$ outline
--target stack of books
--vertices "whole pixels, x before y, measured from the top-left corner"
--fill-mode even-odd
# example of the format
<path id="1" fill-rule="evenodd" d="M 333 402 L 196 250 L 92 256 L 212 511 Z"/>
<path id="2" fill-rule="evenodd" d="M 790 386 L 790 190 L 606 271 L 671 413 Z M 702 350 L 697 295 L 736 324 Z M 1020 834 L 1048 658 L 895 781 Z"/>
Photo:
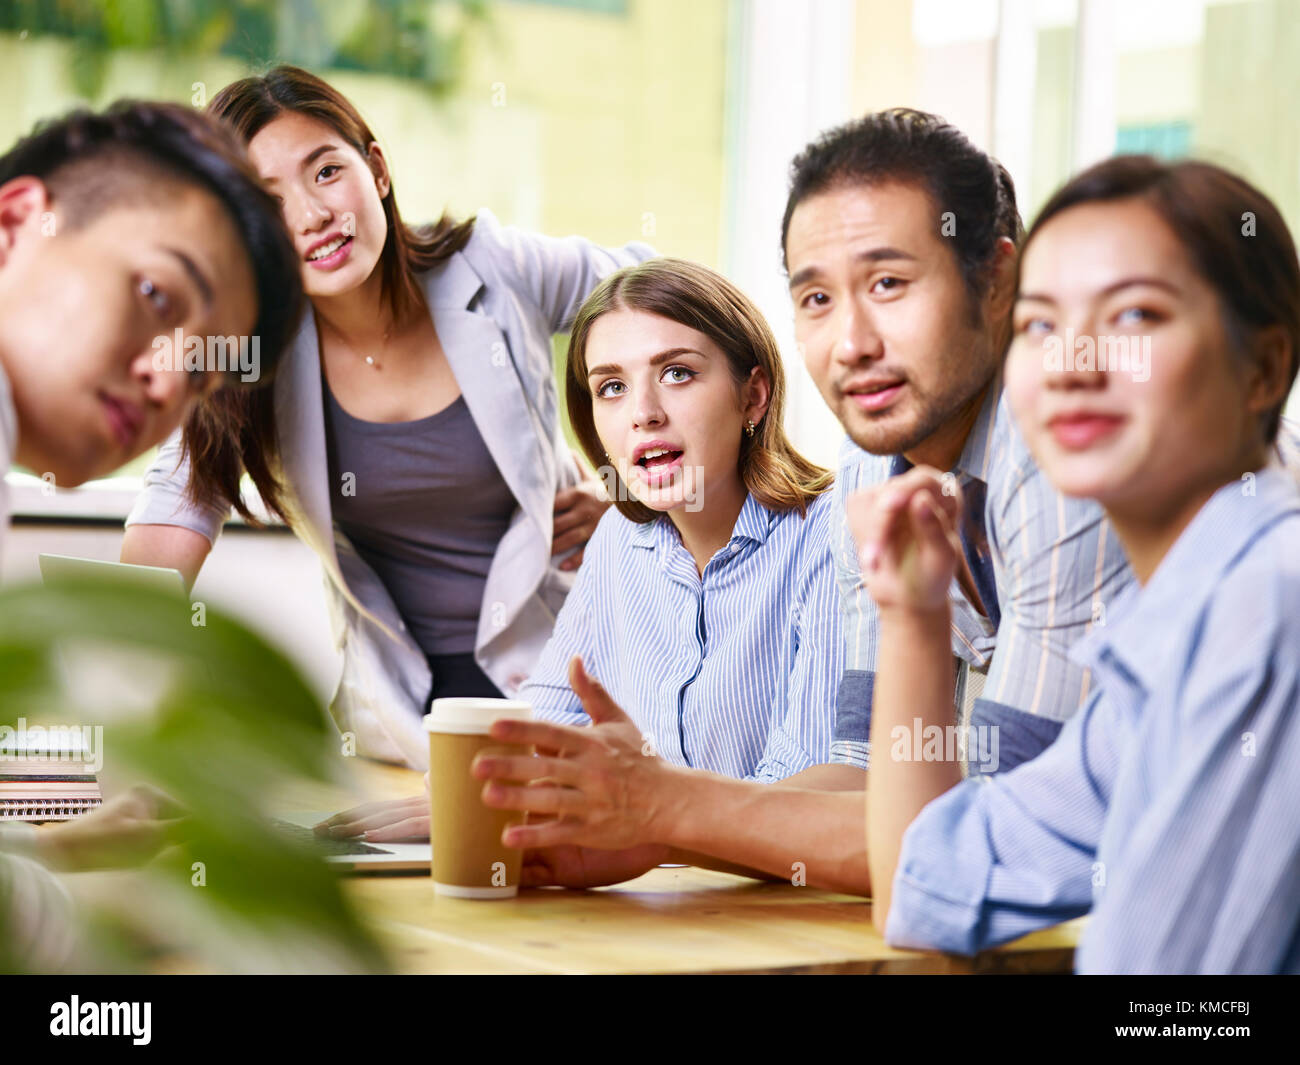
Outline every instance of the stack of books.
<path id="1" fill-rule="evenodd" d="M 96 776 L 97 762 L 88 728 L 53 729 L 29 728 L 21 718 L 18 728 L 0 724 L 0 821 L 44 822 L 70 820 L 96 808 L 104 802 Z"/>

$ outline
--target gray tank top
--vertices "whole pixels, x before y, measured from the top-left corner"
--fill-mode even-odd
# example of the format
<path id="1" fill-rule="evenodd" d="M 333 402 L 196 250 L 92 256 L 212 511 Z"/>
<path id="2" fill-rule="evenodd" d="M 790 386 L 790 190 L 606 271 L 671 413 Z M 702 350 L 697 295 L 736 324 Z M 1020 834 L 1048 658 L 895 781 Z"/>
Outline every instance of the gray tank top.
<path id="1" fill-rule="evenodd" d="M 368 422 L 352 416 L 341 407 L 321 375 L 327 410 L 326 427 L 333 519 L 384 584 L 424 654 L 465 654 L 474 650 L 485 581 L 497 547 L 518 505 L 486 446 L 462 395 L 442 411 L 418 420 L 395 423 Z"/>

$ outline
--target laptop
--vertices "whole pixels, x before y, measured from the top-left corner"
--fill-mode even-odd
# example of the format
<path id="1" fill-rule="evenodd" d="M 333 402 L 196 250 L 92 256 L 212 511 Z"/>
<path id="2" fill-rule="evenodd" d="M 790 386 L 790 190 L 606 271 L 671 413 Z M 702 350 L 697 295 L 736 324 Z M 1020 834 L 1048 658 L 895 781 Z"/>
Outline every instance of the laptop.
<path id="1" fill-rule="evenodd" d="M 311 827 L 332 815 L 327 812 L 297 812 L 280 815 L 273 823 L 278 829 L 316 849 L 328 862 L 342 871 L 363 874 L 410 873 L 430 874 L 431 845 L 427 843 L 368 844 L 358 840 L 338 840 L 315 836 Z M 41 553 L 38 558 L 42 579 L 47 581 L 71 577 L 110 577 L 142 583 L 159 590 L 174 593 L 182 600 L 188 601 L 183 575 L 176 569 L 127 564 Z"/>
<path id="2" fill-rule="evenodd" d="M 279 815 L 275 826 L 295 838 L 314 847 L 324 855 L 326 862 L 342 871 L 359 874 L 415 873 L 431 875 L 431 843 L 369 843 L 354 839 L 335 839 L 315 836 L 311 827 L 333 815 L 331 812 L 294 812 Z"/>
<path id="3" fill-rule="evenodd" d="M 177 569 L 146 566 L 49 554 L 40 554 L 37 559 L 43 581 L 81 577 L 100 578 L 115 578 L 139 583 L 158 590 L 177 594 L 188 599 L 183 576 Z"/>

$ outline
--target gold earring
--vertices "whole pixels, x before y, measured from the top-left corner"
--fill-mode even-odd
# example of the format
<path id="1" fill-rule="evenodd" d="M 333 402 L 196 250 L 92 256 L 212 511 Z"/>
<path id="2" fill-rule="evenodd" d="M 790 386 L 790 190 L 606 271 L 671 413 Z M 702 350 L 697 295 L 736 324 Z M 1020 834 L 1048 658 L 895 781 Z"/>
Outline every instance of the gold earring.
<path id="1" fill-rule="evenodd" d="M 748 437 L 753 438 L 755 431 L 755 423 L 750 419 L 746 424 L 746 432 Z"/>

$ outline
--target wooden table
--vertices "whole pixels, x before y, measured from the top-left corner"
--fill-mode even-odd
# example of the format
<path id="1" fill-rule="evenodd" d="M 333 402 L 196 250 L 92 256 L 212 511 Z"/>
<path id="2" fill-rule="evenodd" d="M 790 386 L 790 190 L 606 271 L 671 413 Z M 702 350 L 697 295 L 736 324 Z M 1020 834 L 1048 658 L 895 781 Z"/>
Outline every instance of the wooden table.
<path id="1" fill-rule="evenodd" d="M 414 973 L 1069 973 L 1082 921 L 1072 921 L 971 958 L 897 950 L 887 946 L 872 924 L 866 899 L 689 867 L 662 867 L 620 885 L 589 890 L 531 889 L 510 900 L 477 901 L 435 896 L 428 876 L 350 876 L 347 893 L 368 916 L 399 972 Z M 357 759 L 355 795 L 294 793 L 297 808 L 337 808 L 341 802 L 412 795 L 423 789 L 420 773 Z"/>

